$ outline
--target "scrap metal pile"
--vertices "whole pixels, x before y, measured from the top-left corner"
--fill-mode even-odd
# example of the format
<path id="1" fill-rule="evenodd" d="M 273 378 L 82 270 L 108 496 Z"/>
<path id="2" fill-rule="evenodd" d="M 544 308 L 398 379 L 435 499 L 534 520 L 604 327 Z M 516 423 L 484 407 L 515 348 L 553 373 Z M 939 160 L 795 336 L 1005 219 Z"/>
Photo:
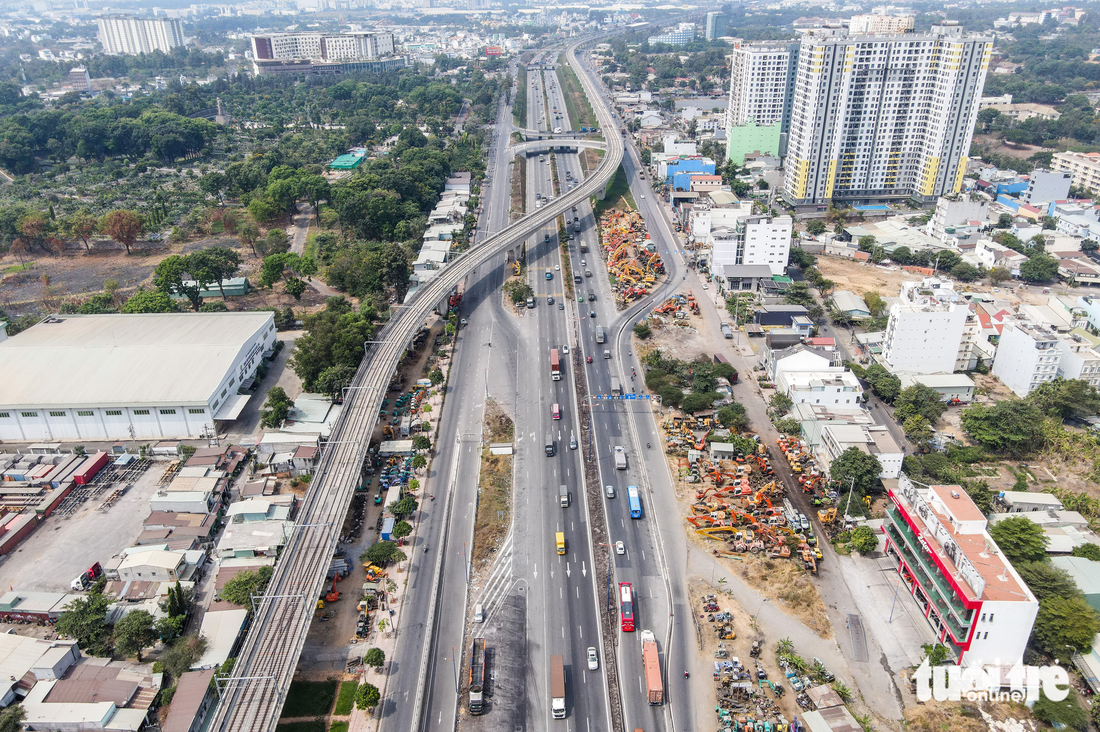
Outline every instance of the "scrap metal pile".
<path id="1" fill-rule="evenodd" d="M 699 305 L 693 294 L 676 294 L 669 298 L 661 305 L 655 308 L 650 317 L 671 316 L 675 324 L 686 325 L 691 314 L 699 315 L 700 310 Z"/>
<path id="2" fill-rule="evenodd" d="M 714 663 L 713 679 L 716 693 L 715 713 L 721 729 L 742 732 L 761 730 L 780 730 L 794 732 L 803 728 L 797 720 L 787 721 L 777 702 L 785 691 L 782 684 L 773 684 L 768 678 L 768 673 L 758 659 L 760 642 L 753 644 L 751 668 L 735 656 L 730 656 L 724 641 L 733 639 L 732 614 L 719 609 L 717 595 L 709 594 L 702 597 L 700 619 L 707 621 L 719 640 Z"/>
<path id="3" fill-rule="evenodd" d="M 664 265 L 646 230 L 644 219 L 635 211 L 624 212 L 611 209 L 600 218 L 600 234 L 606 257 L 608 271 L 615 281 L 614 287 L 617 305 L 621 307 L 634 300 L 647 295 L 656 282 L 658 276 L 665 273 Z"/>

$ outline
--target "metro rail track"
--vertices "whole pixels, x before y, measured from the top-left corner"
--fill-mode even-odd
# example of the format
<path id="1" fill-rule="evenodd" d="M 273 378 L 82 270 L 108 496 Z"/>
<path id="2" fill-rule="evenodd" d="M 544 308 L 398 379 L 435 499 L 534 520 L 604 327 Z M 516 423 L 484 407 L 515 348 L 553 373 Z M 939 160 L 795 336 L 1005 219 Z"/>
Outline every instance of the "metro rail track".
<path id="1" fill-rule="evenodd" d="M 572 44 L 564 53 L 591 99 L 607 143 L 607 152 L 592 175 L 575 189 L 542 208 L 526 215 L 459 256 L 397 312 L 375 337 L 346 393 L 344 407 L 323 450 L 315 476 L 300 507 L 292 533 L 287 538 L 265 595 L 256 601 L 254 619 L 230 676 L 217 679 L 221 696 L 209 729 L 213 732 L 273 732 L 292 680 L 355 487 L 391 376 L 422 323 L 466 276 L 516 243 L 522 242 L 582 201 L 602 193 L 622 161 L 624 145 L 606 106 L 595 101 L 599 96 L 595 84 L 576 59 L 576 49 L 591 38 Z"/>

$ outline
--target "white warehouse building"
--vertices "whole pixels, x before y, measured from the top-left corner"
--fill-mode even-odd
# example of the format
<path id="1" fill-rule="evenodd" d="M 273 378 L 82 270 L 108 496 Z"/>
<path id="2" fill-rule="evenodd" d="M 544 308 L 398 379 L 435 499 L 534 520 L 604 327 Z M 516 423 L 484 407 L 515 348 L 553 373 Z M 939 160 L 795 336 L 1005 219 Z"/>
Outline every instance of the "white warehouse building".
<path id="1" fill-rule="evenodd" d="M 237 394 L 242 385 L 249 385 L 265 355 L 273 350 L 277 338 L 272 312 L 241 313 L 215 313 L 52 316 L 16 336 L 0 340 L 0 438 L 8 442 L 51 440 L 143 439 L 197 437 L 215 428 L 215 422 L 236 419 L 250 396 Z"/>

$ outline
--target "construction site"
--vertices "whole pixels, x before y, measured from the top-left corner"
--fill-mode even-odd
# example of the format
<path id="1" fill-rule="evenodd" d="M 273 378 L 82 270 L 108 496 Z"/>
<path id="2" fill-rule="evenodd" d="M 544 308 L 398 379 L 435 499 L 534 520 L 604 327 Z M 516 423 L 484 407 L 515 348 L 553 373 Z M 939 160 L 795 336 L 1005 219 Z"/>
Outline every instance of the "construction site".
<path id="1" fill-rule="evenodd" d="M 659 276 L 665 274 L 665 267 L 646 229 L 645 221 L 638 212 L 613 209 L 604 213 L 600 220 L 600 241 L 605 253 L 607 268 L 612 281 L 612 286 L 618 308 L 623 309 L 631 302 L 647 295 L 655 285 Z"/>

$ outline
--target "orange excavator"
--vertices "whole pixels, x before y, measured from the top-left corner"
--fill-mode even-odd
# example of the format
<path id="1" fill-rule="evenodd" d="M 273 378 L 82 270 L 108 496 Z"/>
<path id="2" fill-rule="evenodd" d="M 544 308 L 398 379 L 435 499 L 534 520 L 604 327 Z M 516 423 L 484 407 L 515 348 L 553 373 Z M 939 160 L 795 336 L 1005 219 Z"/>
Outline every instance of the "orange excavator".
<path id="1" fill-rule="evenodd" d="M 341 592 L 336 589 L 339 574 L 333 578 L 332 586 L 329 591 L 325 596 L 324 600 L 327 602 L 334 602 L 340 599 Z"/>

